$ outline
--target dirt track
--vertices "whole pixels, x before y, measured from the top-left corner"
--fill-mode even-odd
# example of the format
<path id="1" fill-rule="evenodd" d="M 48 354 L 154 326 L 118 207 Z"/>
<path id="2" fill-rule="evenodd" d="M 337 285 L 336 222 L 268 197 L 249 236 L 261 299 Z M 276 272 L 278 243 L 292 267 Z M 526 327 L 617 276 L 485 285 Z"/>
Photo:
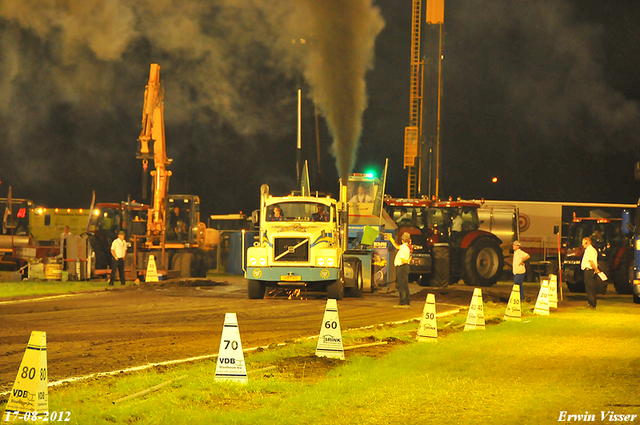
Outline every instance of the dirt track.
<path id="1" fill-rule="evenodd" d="M 0 392 L 10 390 L 32 330 L 47 331 L 47 350 L 50 381 L 93 373 L 111 371 L 149 363 L 217 353 L 225 314 L 230 311 L 237 314 L 243 344 L 245 348 L 272 344 L 318 334 L 327 298 L 321 295 L 305 294 L 309 299 L 289 299 L 279 296 L 262 300 L 248 300 L 246 294 L 246 280 L 238 278 L 217 281 L 201 281 L 198 286 L 185 286 L 180 282 L 168 282 L 161 285 L 116 287 L 112 290 L 77 294 L 57 298 L 25 300 L 0 304 Z M 411 283 L 413 305 L 408 310 L 391 308 L 397 301 L 397 294 L 366 294 L 360 299 L 346 298 L 338 303 L 342 329 L 420 317 L 428 289 L 435 293 L 439 312 L 450 309 L 452 305 L 468 306 L 473 288 L 457 284 L 445 289 L 423 288 Z M 506 303 L 512 285 L 505 282 L 483 290 L 484 300 Z M 530 292 L 535 292 L 536 284 L 532 284 Z"/>

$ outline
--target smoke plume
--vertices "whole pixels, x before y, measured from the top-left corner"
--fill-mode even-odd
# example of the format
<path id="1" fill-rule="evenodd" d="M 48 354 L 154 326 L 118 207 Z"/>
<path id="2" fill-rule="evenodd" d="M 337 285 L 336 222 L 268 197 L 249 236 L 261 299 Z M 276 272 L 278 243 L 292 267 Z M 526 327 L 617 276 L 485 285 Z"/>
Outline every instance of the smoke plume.
<path id="1" fill-rule="evenodd" d="M 319 1 L 307 0 L 308 14 L 310 18 L 311 48 L 304 72 L 305 77 L 313 87 L 313 98 L 327 120 L 329 127 L 334 138 L 333 153 L 336 158 L 339 176 L 345 180 L 351 171 L 355 161 L 357 146 L 362 129 L 362 116 L 367 104 L 365 76 L 367 71 L 372 68 L 375 39 L 384 27 L 384 22 L 377 8 L 372 7 L 371 0 L 348 1 L 334 0 Z"/>

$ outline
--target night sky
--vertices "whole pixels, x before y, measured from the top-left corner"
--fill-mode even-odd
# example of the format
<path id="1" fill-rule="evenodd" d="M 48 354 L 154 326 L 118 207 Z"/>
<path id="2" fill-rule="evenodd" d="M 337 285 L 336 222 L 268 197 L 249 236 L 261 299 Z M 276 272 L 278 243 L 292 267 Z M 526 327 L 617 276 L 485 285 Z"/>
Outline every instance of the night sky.
<path id="1" fill-rule="evenodd" d="M 214 0 L 195 2 L 160 0 L 69 0 L 61 2 L 26 0 L 0 2 L 0 196 L 5 197 L 10 184 L 14 195 L 48 207 L 88 207 L 95 189 L 97 202 L 113 202 L 141 196 L 142 166 L 135 157 L 149 63 L 160 63 L 164 87 L 167 154 L 174 160 L 169 192 L 199 194 L 204 214 L 248 212 L 258 207 L 260 184 L 268 183 L 276 195 L 296 189 L 297 88 L 304 89 L 303 157 L 310 161 L 312 189 L 336 195 L 339 173 L 379 169 L 390 159 L 387 194 L 406 197 L 406 172 L 402 167 L 404 127 L 409 123 L 410 0 Z M 441 196 L 498 199 L 636 203 L 640 189 L 633 176 L 633 166 L 640 158 L 640 2 L 629 0 L 590 2 L 575 0 L 446 0 L 443 73 Z M 314 103 L 319 108 L 320 164 L 318 168 Z"/>

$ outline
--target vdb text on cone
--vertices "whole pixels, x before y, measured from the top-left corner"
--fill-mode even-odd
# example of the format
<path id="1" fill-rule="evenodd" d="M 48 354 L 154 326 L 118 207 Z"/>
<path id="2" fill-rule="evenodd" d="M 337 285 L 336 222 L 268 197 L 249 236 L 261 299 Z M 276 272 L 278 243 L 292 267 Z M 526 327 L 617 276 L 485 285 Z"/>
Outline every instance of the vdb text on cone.
<path id="1" fill-rule="evenodd" d="M 326 305 L 318 340 L 316 351 L 316 357 L 322 357 L 335 358 L 344 360 L 345 358 L 337 305 L 337 301 L 334 299 L 328 299 Z"/>
<path id="2" fill-rule="evenodd" d="M 465 325 L 464 331 L 480 329 L 481 330 L 485 330 L 485 323 L 483 306 L 482 293 L 481 288 L 475 288 L 474 291 L 470 306 Z"/>
<path id="3" fill-rule="evenodd" d="M 557 280 L 557 276 L 553 274 L 549 274 L 549 281 L 548 300 L 549 308 L 557 308 L 558 299 L 557 290 L 558 284 Z"/>
<path id="4" fill-rule="evenodd" d="M 215 381 L 236 381 L 242 383 L 247 383 L 247 373 L 236 314 L 234 313 L 226 313 L 223 328 L 218 355 L 215 376 Z"/>
<path id="5" fill-rule="evenodd" d="M 436 342 L 438 335 L 437 328 L 436 315 L 435 294 L 428 293 L 422 316 L 416 339 L 421 342 L 431 341 Z"/>
<path id="6" fill-rule="evenodd" d="M 33 417 L 45 416 L 48 411 L 48 378 L 47 363 L 46 340 L 46 332 L 38 331 L 33 331 L 31 335 L 7 404 L 5 410 L 6 413 L 10 413 L 16 415 L 16 417 L 23 416 L 28 413 Z"/>
<path id="7" fill-rule="evenodd" d="M 534 314 L 540 315 L 544 315 L 549 316 L 549 304 L 548 300 L 549 288 L 549 280 L 543 280 L 541 286 L 539 293 L 534 310 Z"/>
<path id="8" fill-rule="evenodd" d="M 521 321 L 521 301 L 520 288 L 518 284 L 514 284 L 512 290 L 505 313 L 504 318 L 505 321 Z"/>
<path id="9" fill-rule="evenodd" d="M 148 259 L 147 269 L 145 279 L 146 282 L 159 282 L 156 263 L 154 255 L 150 255 Z"/>

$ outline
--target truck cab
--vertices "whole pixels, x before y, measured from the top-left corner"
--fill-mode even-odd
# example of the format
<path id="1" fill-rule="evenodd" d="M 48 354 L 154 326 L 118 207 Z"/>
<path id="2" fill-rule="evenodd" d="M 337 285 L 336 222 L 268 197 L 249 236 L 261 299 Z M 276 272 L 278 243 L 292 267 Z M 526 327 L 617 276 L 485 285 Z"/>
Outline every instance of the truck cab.
<path id="1" fill-rule="evenodd" d="M 251 299 L 263 298 L 267 287 L 301 289 L 317 291 L 326 291 L 329 298 L 341 299 L 344 293 L 343 254 L 345 247 L 344 231 L 348 219 L 340 203 L 330 197 L 298 196 L 273 197 L 268 194 L 268 186 L 263 185 L 261 205 L 259 238 L 255 245 L 247 250 L 247 256 L 245 276 L 248 280 L 248 294 Z"/>

